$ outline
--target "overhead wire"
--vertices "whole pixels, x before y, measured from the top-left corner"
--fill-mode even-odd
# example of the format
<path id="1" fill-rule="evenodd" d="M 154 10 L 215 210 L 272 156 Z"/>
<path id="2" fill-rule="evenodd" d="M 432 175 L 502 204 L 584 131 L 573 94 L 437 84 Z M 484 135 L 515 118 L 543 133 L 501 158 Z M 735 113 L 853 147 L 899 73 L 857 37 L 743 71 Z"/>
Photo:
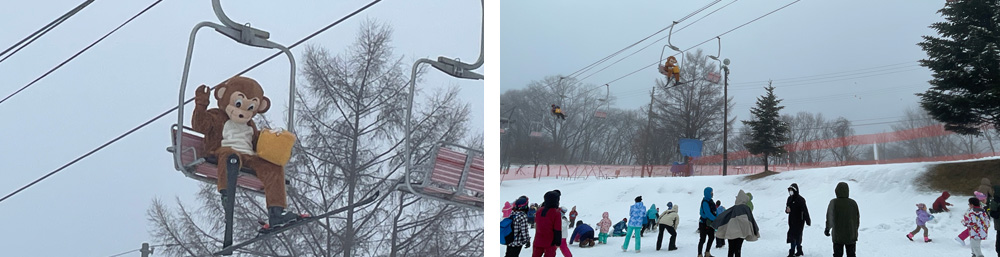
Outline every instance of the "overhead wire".
<path id="1" fill-rule="evenodd" d="M 643 47 L 628 55 L 627 55 L 597 71 L 579 80 L 580 81 L 586 80 L 588 78 L 607 69 L 616 64 L 634 55 L 663 40 L 668 38 L 669 35 L 660 38 Z M 735 0 L 713 11 L 690 23 L 689 23 L 672 33 L 678 33 L 682 31 L 686 28 L 711 15 L 720 10 L 725 8 L 739 0 Z"/>
<path id="2" fill-rule="evenodd" d="M 0 99 L 0 104 L 21 92 L 63 66 L 105 39 L 106 38 L 120 29 L 150 9 L 159 4 L 163 0 L 158 0 L 153 3 L 117 27 L 89 45 L 51 69 L 45 73 L 19 89 L 2 99 Z"/>
<path id="3" fill-rule="evenodd" d="M 35 180 L 0 199 L 1 202 L 7 199 L 49 177 L 82 160 L 131 134 L 176 110 L 178 107 L 174 107 L 135 127 L 120 135 L 58 168 Z M 311 34 L 289 46 L 288 49 L 291 49 L 318 35 L 348 19 L 365 10 L 377 3 L 383 0 L 373 0 L 373 1 L 347 15 Z M 246 69 L 233 76 L 240 76 L 282 54 L 283 53 L 279 51 Z M 190 103 L 194 99 L 193 97 L 186 100 L 184 104 Z"/>
<path id="4" fill-rule="evenodd" d="M 670 29 L 676 24 L 671 24 L 644 38 L 622 49 L 615 52 L 610 55 L 605 57 L 578 70 L 566 76 L 570 78 L 576 78 L 578 73 L 582 74 L 593 67 L 602 63 L 613 57 L 646 40 L 668 29 Z M 698 9 L 679 20 L 676 22 L 680 22 L 692 17 L 698 13 L 717 3 L 722 0 L 716 0 L 699 9 Z"/>
<path id="5" fill-rule="evenodd" d="M 0 59 L 0 63 L 6 60 L 44 35 L 83 9 L 91 4 L 95 0 L 88 0 L 79 5 L 31 34 L 20 41 L 9 47 L 2 52 L 0 52 L 0 56 L 3 56 L 9 52 L 10 54 Z M 14 48 L 18 48 L 15 51 Z M 13 52 L 9 51 L 13 50 Z"/>
<path id="6" fill-rule="evenodd" d="M 772 14 L 796 3 L 802 0 L 796 0 L 769 12 L 763 15 L 729 30 L 695 45 L 680 52 L 683 53 L 689 51 L 695 48 L 727 34 L 743 27 Z M 657 65 L 660 62 L 658 61 L 651 64 L 645 66 L 641 68 L 603 84 L 611 84 L 641 71 L 645 70 L 650 67 Z M 675 54 L 670 56 L 675 56 Z"/>

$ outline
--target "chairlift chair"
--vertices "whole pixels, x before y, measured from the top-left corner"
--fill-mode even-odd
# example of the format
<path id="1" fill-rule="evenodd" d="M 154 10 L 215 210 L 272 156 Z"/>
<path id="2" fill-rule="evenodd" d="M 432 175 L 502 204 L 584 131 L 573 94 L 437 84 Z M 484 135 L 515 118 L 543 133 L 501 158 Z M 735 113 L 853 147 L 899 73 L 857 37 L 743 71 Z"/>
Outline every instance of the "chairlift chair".
<path id="1" fill-rule="evenodd" d="M 419 64 L 429 64 L 440 71 L 457 78 L 480 80 L 484 79 L 483 75 L 471 71 L 480 68 L 484 61 L 484 30 L 481 31 L 481 50 L 477 62 L 470 64 L 462 62 L 458 58 L 453 59 L 441 56 L 436 61 L 424 58 L 418 60 L 413 64 L 409 86 L 407 111 L 405 123 L 406 131 L 404 141 L 404 164 L 406 174 L 396 188 L 401 191 L 414 194 L 423 198 L 441 201 L 450 204 L 475 210 L 482 211 L 484 198 L 482 152 L 477 150 L 447 142 L 440 142 L 435 148 L 433 162 L 431 166 L 418 167 L 412 163 L 412 148 L 410 138 L 413 130 L 412 117 L 412 108 L 414 100 L 416 76 Z M 466 149 L 464 154 L 450 148 Z M 481 4 L 484 12 L 484 0 Z M 483 29 L 485 25 L 483 17 Z"/>
<path id="2" fill-rule="evenodd" d="M 606 90 L 606 96 L 603 98 L 597 99 L 602 102 L 606 105 L 606 109 L 605 110 L 609 111 L 610 109 L 610 101 L 609 96 L 610 98 L 609 84 L 605 84 Z M 607 118 L 607 112 L 605 111 L 598 110 L 596 111 L 595 112 L 595 117 L 598 118 Z"/>
<path id="3" fill-rule="evenodd" d="M 685 58 L 683 53 L 679 48 L 675 46 L 671 43 L 672 33 L 673 27 L 680 22 L 674 21 L 670 28 L 668 36 L 668 43 L 661 48 L 661 53 L 658 67 L 658 71 L 668 77 L 665 85 L 669 85 L 672 76 L 676 76 L 673 80 L 675 81 L 675 85 L 678 85 L 686 83 L 686 81 L 680 81 L 680 68 L 684 63 Z M 670 60 L 677 61 L 672 55 L 667 57 L 665 60 L 664 56 L 665 50 L 668 47 L 673 50 L 680 54 L 681 58 L 680 62 L 677 62 L 675 66 L 670 70 L 666 70 L 669 68 L 665 63 Z"/>
<path id="4" fill-rule="evenodd" d="M 207 21 L 198 23 L 192 30 L 190 34 L 183 73 L 180 85 L 177 110 L 178 115 L 177 122 L 171 127 L 172 145 L 166 149 L 173 154 L 175 169 L 188 177 L 201 181 L 214 184 L 218 177 L 217 168 L 218 158 L 204 150 L 203 136 L 196 133 L 191 128 L 183 126 L 185 114 L 184 110 L 186 87 L 195 39 L 198 30 L 203 27 L 211 27 L 216 31 L 244 45 L 272 49 L 279 49 L 288 57 L 290 66 L 288 119 L 287 130 L 294 133 L 294 125 L 295 62 L 294 57 L 287 47 L 268 40 L 269 36 L 268 32 L 237 23 L 228 18 L 221 8 L 220 0 L 212 0 L 213 9 L 222 25 Z M 227 201 L 222 203 L 225 211 L 226 229 L 223 241 L 224 248 L 233 244 L 233 212 L 236 188 L 242 188 L 254 193 L 263 194 L 263 184 L 256 176 L 255 172 L 246 168 L 240 168 L 239 158 L 234 155 L 222 161 L 228 162 L 227 179 L 228 187 L 234 190 L 227 190 Z M 223 254 L 230 255 L 231 251 Z"/>

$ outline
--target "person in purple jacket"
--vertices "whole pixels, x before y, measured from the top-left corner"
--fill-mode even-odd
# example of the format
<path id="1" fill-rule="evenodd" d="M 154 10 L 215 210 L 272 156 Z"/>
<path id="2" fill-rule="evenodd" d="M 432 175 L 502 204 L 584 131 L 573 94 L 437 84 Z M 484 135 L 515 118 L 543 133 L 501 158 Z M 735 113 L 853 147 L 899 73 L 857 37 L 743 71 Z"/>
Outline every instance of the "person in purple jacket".
<path id="1" fill-rule="evenodd" d="M 928 213 L 925 204 L 921 203 L 915 205 L 919 208 L 916 211 L 917 216 L 916 221 L 917 226 L 915 230 L 907 234 L 907 238 L 911 241 L 913 241 L 913 236 L 923 228 L 924 234 L 923 232 L 924 238 L 924 242 L 931 242 L 932 240 L 928 238 L 928 230 L 926 226 L 925 227 L 926 222 L 932 220 L 933 216 Z"/>
<path id="2" fill-rule="evenodd" d="M 576 222 L 575 228 L 573 232 L 570 237 L 572 239 L 571 243 L 579 241 L 579 246 L 582 248 L 594 247 L 595 243 L 594 229 L 589 225 L 585 223 L 581 220 Z"/>

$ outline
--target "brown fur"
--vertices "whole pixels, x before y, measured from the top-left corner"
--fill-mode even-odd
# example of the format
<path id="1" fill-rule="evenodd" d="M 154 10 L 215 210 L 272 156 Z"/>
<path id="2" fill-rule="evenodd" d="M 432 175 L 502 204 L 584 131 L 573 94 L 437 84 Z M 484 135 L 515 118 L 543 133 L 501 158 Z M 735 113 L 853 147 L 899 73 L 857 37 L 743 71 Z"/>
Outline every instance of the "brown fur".
<path id="1" fill-rule="evenodd" d="M 204 134 L 205 155 L 217 155 L 219 162 L 218 169 L 219 175 L 218 190 L 226 189 L 226 169 L 224 160 L 231 154 L 237 154 L 240 158 L 242 165 L 254 170 L 263 183 L 268 207 L 275 206 L 286 207 L 286 194 L 283 167 L 268 162 L 252 154 L 239 153 L 228 147 L 221 147 L 224 124 L 231 119 L 238 120 L 246 120 L 246 124 L 253 129 L 252 148 L 256 150 L 260 132 L 252 120 L 253 116 L 258 113 L 265 113 L 270 107 L 270 100 L 265 96 L 262 88 L 255 80 L 244 77 L 233 77 L 215 87 L 214 94 L 218 104 L 218 108 L 207 109 L 209 102 L 209 88 L 203 84 L 196 89 L 195 105 L 192 121 L 192 125 L 195 131 Z"/>

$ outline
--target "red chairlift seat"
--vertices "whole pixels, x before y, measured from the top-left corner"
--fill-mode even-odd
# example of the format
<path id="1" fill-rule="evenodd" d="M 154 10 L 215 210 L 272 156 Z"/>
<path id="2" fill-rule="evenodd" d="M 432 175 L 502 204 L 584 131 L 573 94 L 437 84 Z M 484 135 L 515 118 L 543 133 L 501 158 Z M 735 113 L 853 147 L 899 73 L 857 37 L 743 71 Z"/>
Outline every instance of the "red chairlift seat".
<path id="1" fill-rule="evenodd" d="M 185 167 L 177 167 L 185 176 L 208 183 L 216 184 L 218 179 L 217 158 L 215 155 L 209 154 L 205 151 L 203 136 L 188 127 L 183 127 L 181 145 L 181 160 Z M 255 193 L 263 194 L 263 184 L 256 176 L 256 172 L 248 168 L 241 168 L 240 175 L 237 180 L 237 186 L 241 187 Z M 176 131 L 178 126 L 174 124 L 171 130 L 172 140 L 175 140 Z M 174 152 L 173 146 L 167 148 L 167 152 Z"/>
<path id="2" fill-rule="evenodd" d="M 448 143 L 442 143 L 436 147 L 433 162 L 429 167 L 429 174 L 425 175 L 419 184 L 412 183 L 407 187 L 399 187 L 408 191 L 411 187 L 417 193 L 437 199 L 483 209 L 484 195 L 484 170 L 483 152 Z M 454 149 L 452 147 L 458 148 L 467 151 L 464 153 Z"/>
<path id="3" fill-rule="evenodd" d="M 595 117 L 598 118 L 605 118 L 607 117 L 607 113 L 605 112 L 600 111 L 596 111 L 595 113 Z"/>
<path id="4" fill-rule="evenodd" d="M 538 132 L 535 131 L 531 132 L 529 136 L 532 137 L 542 137 L 542 136 L 541 132 Z"/>

